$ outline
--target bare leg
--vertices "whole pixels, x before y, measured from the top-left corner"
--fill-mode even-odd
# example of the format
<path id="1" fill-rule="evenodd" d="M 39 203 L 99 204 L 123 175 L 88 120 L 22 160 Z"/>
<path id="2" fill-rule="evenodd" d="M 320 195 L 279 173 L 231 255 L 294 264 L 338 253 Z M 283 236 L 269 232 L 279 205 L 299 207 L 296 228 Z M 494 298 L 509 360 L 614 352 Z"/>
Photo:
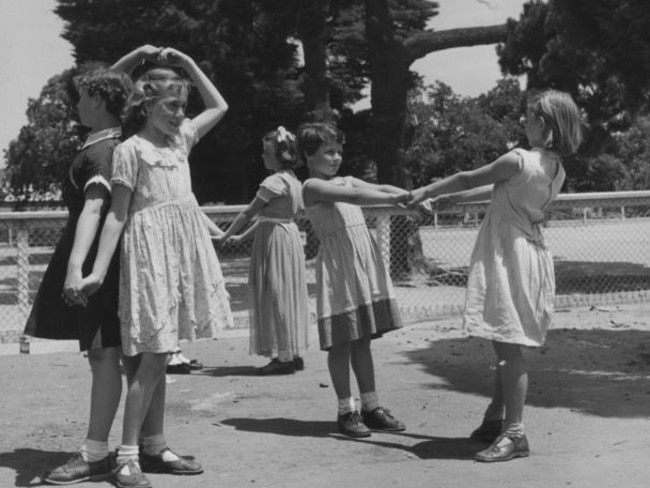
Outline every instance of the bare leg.
<path id="1" fill-rule="evenodd" d="M 328 367 L 337 397 L 340 399 L 351 397 L 350 378 L 350 343 L 345 343 L 340 345 L 334 346 L 328 351 Z"/>
<path id="2" fill-rule="evenodd" d="M 136 371 L 130 379 L 125 406 L 122 444 L 130 446 L 137 445 L 143 422 L 160 382 L 164 382 L 167 358 L 167 354 L 142 353 Z"/>
<path id="3" fill-rule="evenodd" d="M 361 394 L 369 392 L 376 392 L 374 366 L 370 346 L 370 337 L 365 337 L 351 342 L 351 362 L 352 368 L 356 377 L 359 388 Z"/>
<path id="4" fill-rule="evenodd" d="M 91 400 L 89 422 L 87 438 L 95 441 L 106 442 L 119 404 L 122 391 L 122 381 L 119 363 L 121 355 L 120 348 L 92 349 L 88 351 L 88 357 L 92 373 Z"/>
<path id="5" fill-rule="evenodd" d="M 501 366 L 497 358 L 494 377 L 494 387 L 492 399 L 486 411 L 485 416 L 487 420 L 503 420 L 504 402 Z M 497 345 L 499 343 L 493 342 L 493 346 L 498 358 Z"/>
<path id="6" fill-rule="evenodd" d="M 164 418 L 166 391 L 166 383 L 164 380 L 159 382 L 153 394 L 149 408 L 144 418 L 141 431 L 142 437 L 158 435 L 163 434 L 164 430 Z M 140 360 L 141 356 L 127 357 L 124 360 L 125 371 L 127 378 L 128 385 L 130 386 L 137 370 L 140 364 Z"/>
<path id="7" fill-rule="evenodd" d="M 505 426 L 522 425 L 523 413 L 528 384 L 528 376 L 526 370 L 525 362 L 521 346 L 514 344 L 495 342 L 494 345 L 499 362 L 499 370 L 501 374 L 501 378 L 505 408 Z"/>

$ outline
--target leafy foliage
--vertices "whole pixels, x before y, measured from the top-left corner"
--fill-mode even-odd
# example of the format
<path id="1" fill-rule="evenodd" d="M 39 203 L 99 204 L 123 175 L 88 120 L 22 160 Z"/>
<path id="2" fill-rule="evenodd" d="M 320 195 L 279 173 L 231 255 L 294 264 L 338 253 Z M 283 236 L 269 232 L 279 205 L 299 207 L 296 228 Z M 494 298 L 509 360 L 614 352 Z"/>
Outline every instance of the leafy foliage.
<path id="1" fill-rule="evenodd" d="M 635 117 L 648 113 L 650 106 L 650 33 L 650 4 L 643 0 L 533 0 L 524 5 L 524 9 L 519 21 L 509 21 L 509 39 L 499 50 L 501 67 L 508 73 L 527 76 L 529 90 L 555 88 L 571 93 L 585 113 L 588 130 L 579 155 L 567 167 L 571 188 L 577 191 L 613 190 L 620 185 L 627 186 L 637 179 L 627 174 L 630 164 L 623 161 L 619 152 L 620 137 L 635 123 Z"/>
<path id="2" fill-rule="evenodd" d="M 520 117 L 525 114 L 524 95 L 516 79 L 504 79 L 499 81 L 497 86 L 488 93 L 477 98 L 463 97 L 453 93 L 450 87 L 440 82 L 411 92 L 409 103 L 409 111 L 414 121 L 415 131 L 412 144 L 406 152 L 406 164 L 415 187 L 427 184 L 433 179 L 444 177 L 459 171 L 470 170 L 491 162 L 515 146 L 521 145 L 525 139 L 523 128 L 519 121 Z"/>
<path id="3" fill-rule="evenodd" d="M 76 102 L 71 93 L 72 78 L 77 73 L 76 69 L 70 69 L 50 79 L 42 90 L 38 99 L 29 99 L 27 112 L 28 122 L 21 129 L 17 138 L 10 143 L 5 155 L 7 166 L 8 179 L 11 187 L 9 198 L 19 203 L 36 199 L 46 199 L 55 198 L 60 183 L 63 179 L 68 165 L 72 160 L 81 141 L 82 128 L 79 123 L 75 106 Z"/>

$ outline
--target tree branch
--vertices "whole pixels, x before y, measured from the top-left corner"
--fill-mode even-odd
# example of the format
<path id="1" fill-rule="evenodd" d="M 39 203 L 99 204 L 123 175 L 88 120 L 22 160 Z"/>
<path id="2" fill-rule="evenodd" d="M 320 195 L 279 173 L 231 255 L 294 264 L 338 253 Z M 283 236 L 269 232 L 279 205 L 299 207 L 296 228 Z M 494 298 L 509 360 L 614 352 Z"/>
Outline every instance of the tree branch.
<path id="1" fill-rule="evenodd" d="M 478 45 L 485 45 L 494 44 L 505 41 L 507 37 L 507 24 L 465 28 L 450 29 L 439 31 L 427 31 L 413 35 L 404 41 L 404 45 L 409 57 L 409 65 L 416 60 L 421 58 L 432 52 L 461 47 L 468 47 Z"/>

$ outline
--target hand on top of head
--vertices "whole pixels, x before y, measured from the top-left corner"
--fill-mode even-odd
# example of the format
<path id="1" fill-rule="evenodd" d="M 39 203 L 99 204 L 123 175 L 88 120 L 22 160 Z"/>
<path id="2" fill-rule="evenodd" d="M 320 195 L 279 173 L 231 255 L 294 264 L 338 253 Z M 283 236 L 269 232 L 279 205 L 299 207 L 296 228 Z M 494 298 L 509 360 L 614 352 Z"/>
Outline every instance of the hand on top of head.
<path id="1" fill-rule="evenodd" d="M 185 54 L 174 48 L 166 47 L 161 49 L 156 59 L 156 63 L 171 66 L 182 66 L 191 59 Z"/>
<path id="2" fill-rule="evenodd" d="M 148 44 L 140 46 L 139 51 L 143 59 L 150 62 L 157 62 L 158 58 L 163 50 L 165 48 L 155 46 Z"/>

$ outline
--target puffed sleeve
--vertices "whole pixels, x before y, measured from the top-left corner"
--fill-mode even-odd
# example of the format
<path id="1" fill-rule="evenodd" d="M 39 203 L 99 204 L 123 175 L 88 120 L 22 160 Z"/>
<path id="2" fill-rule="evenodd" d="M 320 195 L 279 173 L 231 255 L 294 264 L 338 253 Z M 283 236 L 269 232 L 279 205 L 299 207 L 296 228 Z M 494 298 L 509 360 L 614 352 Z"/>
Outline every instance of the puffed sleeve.
<path id="1" fill-rule="evenodd" d="M 197 128 L 194 124 L 191 119 L 187 118 L 183 120 L 181 125 L 180 130 L 181 137 L 187 149 L 188 153 L 192 148 L 199 140 Z"/>
<path id="2" fill-rule="evenodd" d="M 137 149 L 134 144 L 130 143 L 131 139 L 117 146 L 113 154 L 111 185 L 122 185 L 133 191 L 136 185 L 138 170 L 138 162 Z"/>
<path id="3" fill-rule="evenodd" d="M 111 189 L 109 181 L 111 177 L 111 171 L 113 151 L 116 146 L 116 141 L 109 140 L 100 142 L 95 144 L 89 148 L 77 175 L 77 185 L 85 191 L 91 186 L 96 184 L 101 186 L 110 192 Z"/>
<path id="4" fill-rule="evenodd" d="M 511 152 L 517 156 L 517 165 L 518 169 L 516 174 L 511 177 L 507 182 L 510 185 L 515 186 L 527 180 L 527 175 L 525 169 L 525 151 L 521 149 L 515 149 Z"/>
<path id="5" fill-rule="evenodd" d="M 277 173 L 266 178 L 261 184 L 256 196 L 266 202 L 285 195 L 289 192 L 289 187 L 285 180 Z"/>

